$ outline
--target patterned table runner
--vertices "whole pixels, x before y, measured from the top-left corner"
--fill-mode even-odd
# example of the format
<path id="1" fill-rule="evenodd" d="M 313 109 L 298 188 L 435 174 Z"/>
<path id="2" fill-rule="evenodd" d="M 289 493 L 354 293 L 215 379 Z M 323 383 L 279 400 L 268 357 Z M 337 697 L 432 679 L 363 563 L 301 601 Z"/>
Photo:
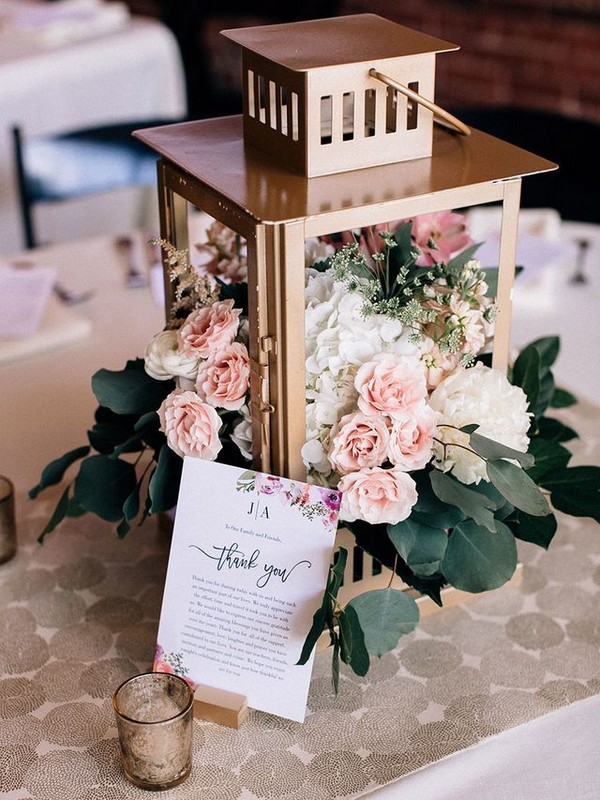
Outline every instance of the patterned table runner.
<path id="1" fill-rule="evenodd" d="M 317 654 L 306 720 L 303 725 L 252 711 L 240 731 L 196 721 L 193 775 L 180 787 L 160 794 L 166 798 L 316 800 L 354 798 L 479 741 L 600 691 L 600 531 L 592 520 L 560 517 L 559 531 L 548 553 L 529 545 L 522 545 L 523 579 L 521 586 L 504 588 L 423 619 L 416 632 L 403 638 L 397 650 L 375 661 L 367 677 L 361 679 L 344 670 L 338 697 L 331 690 L 329 651 Z M 121 774 L 111 701 L 112 690 L 127 676 L 151 667 L 169 544 L 152 521 L 118 542 L 111 526 L 89 516 L 71 520 L 40 547 L 34 539 L 46 520 L 51 504 L 20 499 L 19 550 L 14 560 L 0 567 L 0 791 L 7 800 L 126 800 L 149 796 L 125 782 Z M 582 435 L 576 455 L 579 463 L 598 463 L 599 409 L 582 404 L 562 417 Z"/>

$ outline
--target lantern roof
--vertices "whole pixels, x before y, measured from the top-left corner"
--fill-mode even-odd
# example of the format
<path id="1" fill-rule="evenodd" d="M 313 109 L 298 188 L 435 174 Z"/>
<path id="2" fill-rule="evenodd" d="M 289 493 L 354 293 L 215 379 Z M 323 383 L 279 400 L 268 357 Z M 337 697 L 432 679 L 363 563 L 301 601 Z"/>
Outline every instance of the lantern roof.
<path id="1" fill-rule="evenodd" d="M 186 173 L 191 181 L 197 180 L 217 194 L 226 198 L 240 211 L 265 224 L 272 224 L 322 216 L 355 209 L 393 204 L 398 200 L 434 197 L 437 192 L 506 180 L 555 169 L 557 164 L 475 129 L 469 137 L 458 136 L 441 127 L 434 131 L 432 156 L 325 176 L 309 178 L 294 174 L 272 162 L 267 155 L 244 145 L 241 115 L 152 127 L 135 132 L 135 136 Z"/>
<path id="2" fill-rule="evenodd" d="M 225 30 L 220 33 L 251 51 L 284 67 L 298 72 L 328 67 L 422 54 L 458 50 L 459 46 L 390 21 L 374 14 L 366 13 L 331 18 Z"/>

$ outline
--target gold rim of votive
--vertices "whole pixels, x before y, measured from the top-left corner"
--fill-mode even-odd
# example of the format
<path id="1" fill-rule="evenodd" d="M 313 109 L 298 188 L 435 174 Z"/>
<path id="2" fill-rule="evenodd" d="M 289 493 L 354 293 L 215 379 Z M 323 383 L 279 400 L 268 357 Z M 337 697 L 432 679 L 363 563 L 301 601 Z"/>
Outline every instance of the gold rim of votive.
<path id="1" fill-rule="evenodd" d="M 171 673 L 156 671 L 148 671 L 130 677 L 123 681 L 114 692 L 112 698 L 112 703 L 114 711 L 121 718 L 138 725 L 161 725 L 184 716 L 188 712 L 194 701 L 194 692 L 191 686 L 181 676 Z M 140 720 L 127 715 L 120 709 L 118 701 L 118 694 L 129 684 L 143 679 L 148 676 L 164 676 L 165 680 L 183 684 L 187 690 L 188 696 L 188 700 L 183 709 L 172 716 L 150 721 Z"/>

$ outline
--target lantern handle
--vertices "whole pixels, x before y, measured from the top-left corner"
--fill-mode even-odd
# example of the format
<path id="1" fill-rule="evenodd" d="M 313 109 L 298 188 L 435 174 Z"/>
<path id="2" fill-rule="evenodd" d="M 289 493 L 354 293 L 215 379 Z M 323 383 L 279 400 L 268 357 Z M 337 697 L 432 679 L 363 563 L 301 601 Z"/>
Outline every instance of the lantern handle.
<path id="1" fill-rule="evenodd" d="M 370 76 L 379 80 L 403 94 L 411 100 L 425 107 L 438 117 L 435 121 L 444 126 L 453 129 L 454 131 L 466 136 L 470 136 L 471 132 L 469 127 L 454 116 L 436 104 L 404 85 L 373 68 L 369 69 Z"/>

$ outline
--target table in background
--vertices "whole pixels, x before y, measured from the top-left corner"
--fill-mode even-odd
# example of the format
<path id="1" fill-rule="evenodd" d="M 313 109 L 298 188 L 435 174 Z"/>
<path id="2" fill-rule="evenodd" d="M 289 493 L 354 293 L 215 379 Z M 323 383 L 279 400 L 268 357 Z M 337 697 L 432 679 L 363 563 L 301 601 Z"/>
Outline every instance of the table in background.
<path id="1" fill-rule="evenodd" d="M 289 800 L 320 800 L 367 795 L 395 798 L 424 796 L 429 800 L 592 800 L 600 796 L 600 770 L 593 749 L 597 740 L 600 699 L 600 539 L 596 523 L 561 517 L 560 531 L 549 553 L 525 544 L 520 548 L 524 567 L 523 586 L 501 589 L 424 619 L 414 633 L 403 638 L 397 650 L 375 661 L 367 678 L 358 678 L 342 670 L 340 696 L 332 696 L 328 652 L 317 654 L 305 725 L 252 711 L 239 732 L 196 721 L 194 768 L 191 778 L 164 798 L 282 798 Z M 24 495 L 48 460 L 83 443 L 95 404 L 89 378 L 98 367 L 120 369 L 126 359 L 141 354 L 149 337 L 162 326 L 163 312 L 147 289 L 125 289 L 125 266 L 112 240 L 103 238 L 34 251 L 36 262 L 58 266 L 61 281 L 73 289 L 95 289 L 93 299 L 72 311 L 91 320 L 91 334 L 65 347 L 0 366 L 0 470 L 14 478 L 17 487 L 19 547 L 16 558 L 0 567 L 0 780 L 6 799 L 130 800 L 147 794 L 126 784 L 121 774 L 110 695 L 122 678 L 151 666 L 169 544 L 153 519 L 119 542 L 111 525 L 89 515 L 69 520 L 40 547 L 35 541 L 60 491 L 30 502 Z M 576 458 L 583 463 L 599 463 L 600 410 L 586 402 L 562 414 L 581 435 Z M 525 770 L 522 753 L 506 744 L 514 735 L 549 747 L 529 748 Z M 572 320 L 559 317 L 563 299 L 546 334 L 558 332 Z M 566 285 L 558 295 L 577 290 Z"/>
<path id="2" fill-rule="evenodd" d="M 0 253 L 11 253 L 23 245 L 18 209 L 10 127 L 18 123 L 26 136 L 50 134 L 98 124 L 165 117 L 182 117 L 186 114 L 185 83 L 179 49 L 173 34 L 158 21 L 134 17 L 119 30 L 80 41 L 52 47 L 25 40 L 7 45 L 0 36 Z M 134 190 L 109 203 L 90 197 L 68 207 L 65 228 L 73 239 L 76 230 L 82 236 L 86 235 L 86 220 L 103 213 L 113 224 L 116 219 L 124 229 L 140 222 L 140 202 L 151 202 L 143 190 Z M 47 208 L 40 216 L 40 238 L 55 241 L 65 238 L 57 209 Z"/>

